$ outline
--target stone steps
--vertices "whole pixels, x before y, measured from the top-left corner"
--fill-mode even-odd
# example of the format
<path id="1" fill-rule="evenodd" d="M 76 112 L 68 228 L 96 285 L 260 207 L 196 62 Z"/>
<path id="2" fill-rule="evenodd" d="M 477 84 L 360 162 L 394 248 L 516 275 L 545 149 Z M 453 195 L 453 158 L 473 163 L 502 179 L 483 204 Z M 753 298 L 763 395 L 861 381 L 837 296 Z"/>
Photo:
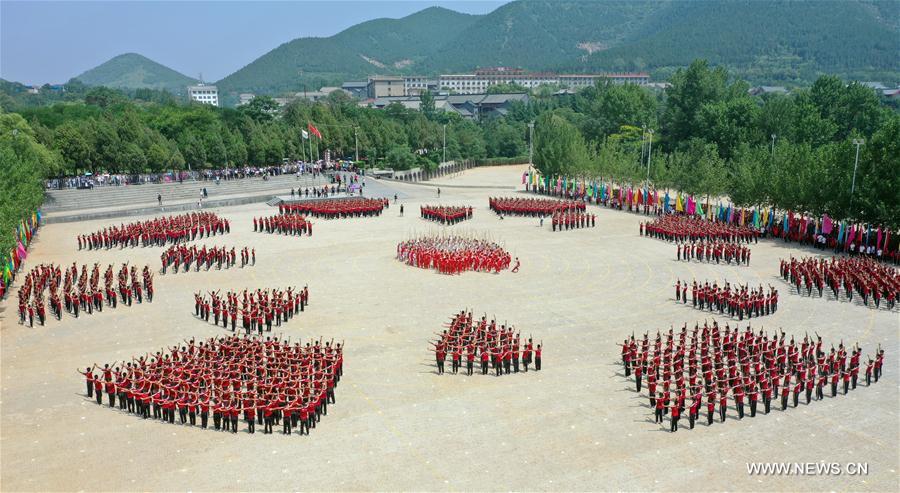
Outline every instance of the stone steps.
<path id="1" fill-rule="evenodd" d="M 195 181 L 181 183 L 149 184 L 99 187 L 87 190 L 49 190 L 46 194 L 42 212 L 48 215 L 61 212 L 74 211 L 87 211 L 97 209 L 124 209 L 157 205 L 157 194 L 162 195 L 164 205 L 196 202 L 200 197 L 201 191 L 205 186 L 208 194 L 207 201 L 237 196 L 260 195 L 270 192 L 274 195 L 289 193 L 291 188 L 303 188 L 326 184 L 329 180 L 324 177 L 314 178 L 310 175 L 301 176 L 298 180 L 295 175 L 279 175 L 267 179 L 255 178 L 221 181 L 218 186 L 212 181 Z"/>

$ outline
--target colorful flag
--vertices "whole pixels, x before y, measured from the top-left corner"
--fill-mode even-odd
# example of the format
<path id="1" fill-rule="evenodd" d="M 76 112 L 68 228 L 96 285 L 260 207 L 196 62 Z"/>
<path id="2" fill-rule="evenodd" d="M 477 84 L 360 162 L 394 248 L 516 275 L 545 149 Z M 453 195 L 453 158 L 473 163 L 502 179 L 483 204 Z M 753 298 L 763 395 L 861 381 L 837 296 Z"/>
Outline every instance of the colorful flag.
<path id="1" fill-rule="evenodd" d="M 322 135 L 318 129 L 310 122 L 308 124 L 308 129 L 310 133 L 314 135 L 320 139 L 322 139 Z"/>

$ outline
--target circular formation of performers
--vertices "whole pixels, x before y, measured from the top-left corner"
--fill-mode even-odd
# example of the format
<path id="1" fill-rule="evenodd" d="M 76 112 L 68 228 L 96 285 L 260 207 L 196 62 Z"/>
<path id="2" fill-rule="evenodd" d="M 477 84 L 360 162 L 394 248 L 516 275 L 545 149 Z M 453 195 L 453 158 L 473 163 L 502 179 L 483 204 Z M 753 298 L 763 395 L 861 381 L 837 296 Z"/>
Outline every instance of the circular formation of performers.
<path id="1" fill-rule="evenodd" d="M 95 262 L 89 276 L 86 264 L 82 265 L 80 274 L 75 262 L 68 268 L 64 271 L 56 264 L 42 264 L 32 269 L 26 276 L 22 286 L 18 292 L 19 323 L 33 327 L 35 317 L 43 327 L 47 318 L 47 304 L 51 314 L 60 320 L 64 310 L 78 319 L 80 312 L 91 314 L 95 311 L 102 312 L 104 306 L 116 308 L 120 299 L 123 303 L 131 307 L 133 300 L 141 304 L 146 296 L 147 301 L 152 302 L 154 291 L 152 274 L 147 266 L 142 269 L 142 281 L 138 279 L 137 267 L 123 264 L 116 275 L 111 264 L 104 272 L 104 289 L 99 288 L 100 276 L 100 266 Z M 118 281 L 118 290 L 113 288 L 114 276 Z M 48 299 L 45 304 L 44 295 L 45 290 L 48 294 Z M 62 300 L 59 293 L 62 284 Z"/>
<path id="2" fill-rule="evenodd" d="M 217 270 L 226 269 L 236 265 L 237 250 L 233 247 L 229 248 L 224 246 L 219 247 L 213 246 L 208 248 L 205 244 L 199 248 L 195 245 L 189 247 L 184 245 L 172 245 L 161 254 L 161 273 L 166 274 L 170 266 L 173 273 L 178 273 L 183 265 L 183 272 L 188 272 L 193 264 L 196 273 L 200 271 L 201 266 L 205 266 L 205 270 L 209 271 L 214 265 Z M 242 268 L 248 265 L 255 265 L 255 248 L 251 250 L 247 246 L 240 250 Z"/>
<path id="3" fill-rule="evenodd" d="M 701 286 L 694 279 L 691 289 L 691 296 L 692 306 L 696 309 L 726 314 L 741 321 L 744 317 L 751 318 L 769 315 L 777 311 L 778 297 L 778 291 L 770 285 L 766 292 L 761 285 L 755 289 L 745 285 L 732 287 L 727 280 L 721 288 L 715 280 L 711 286 L 708 280 Z M 680 279 L 675 283 L 675 299 L 677 303 L 687 304 L 687 282 L 682 283 Z"/>
<path id="4" fill-rule="evenodd" d="M 740 226 L 723 222 L 713 222 L 700 217 L 673 214 L 661 216 L 651 222 L 640 222 L 640 235 L 653 238 L 683 242 L 687 241 L 694 242 L 703 240 L 707 241 L 738 242 L 758 242 L 760 232 L 754 228 L 747 226 Z"/>
<path id="5" fill-rule="evenodd" d="M 900 270 L 867 257 L 856 257 L 842 258 L 834 257 L 830 259 L 809 257 L 798 259 L 792 257 L 789 261 L 780 260 L 780 272 L 785 281 L 795 286 L 799 295 L 805 289 L 807 296 L 812 296 L 813 289 L 817 290 L 819 297 L 823 297 L 826 287 L 830 289 L 836 301 L 840 299 L 841 288 L 843 288 L 847 300 L 852 302 L 855 292 L 864 305 L 869 306 L 870 296 L 873 301 L 875 308 L 879 308 L 883 298 L 888 309 L 892 310 L 900 293 Z"/>
<path id="6" fill-rule="evenodd" d="M 389 207 L 389 202 L 387 198 L 367 198 L 357 197 L 355 198 L 324 200 L 315 200 L 293 203 L 281 203 L 278 210 L 282 214 L 299 214 L 327 219 L 379 216 L 385 208 Z"/>
<path id="7" fill-rule="evenodd" d="M 174 425 L 176 412 L 182 425 L 197 426 L 206 429 L 212 413 L 214 429 L 236 434 L 241 415 L 247 424 L 247 432 L 254 433 L 256 423 L 263 426 L 263 433 L 271 434 L 276 426 L 282 426 L 282 434 L 289 435 L 297 428 L 301 436 L 310 432 L 327 412 L 328 404 L 336 403 L 334 389 L 342 376 L 343 344 L 308 342 L 304 345 L 275 337 L 266 339 L 232 336 L 212 338 L 196 343 L 193 339 L 154 354 L 133 358 L 131 362 L 118 362 L 101 366 L 95 364 L 78 373 L 85 375 L 87 395 L 102 406 L 102 393 L 106 392 L 109 408 L 115 408 L 117 399 L 119 410 L 147 419 L 152 418 Z"/>
<path id="8" fill-rule="evenodd" d="M 230 224 L 227 219 L 219 218 L 216 214 L 208 212 L 192 212 L 187 214 L 157 218 L 151 220 L 108 227 L 96 232 L 77 236 L 78 249 L 108 249 L 117 246 L 121 248 L 143 246 L 164 246 L 168 243 L 177 243 L 230 232 Z"/>
<path id="9" fill-rule="evenodd" d="M 476 359 L 480 364 L 481 375 L 489 374 L 489 365 L 496 376 L 507 375 L 521 371 L 528 372 L 529 366 L 533 361 L 536 372 L 541 370 L 542 343 L 535 346 L 530 335 L 522 344 L 520 333 L 512 327 L 507 327 L 505 323 L 498 325 L 496 320 L 487 321 L 486 315 L 479 320 L 475 320 L 471 311 L 467 312 L 463 310 L 452 317 L 448 326 L 432 344 L 435 356 L 438 375 L 445 374 L 445 361 L 449 357 L 452 363 L 451 372 L 457 375 L 465 359 L 465 374 L 469 376 L 474 374 L 474 366 Z"/>
<path id="10" fill-rule="evenodd" d="M 586 204 L 582 201 L 527 198 L 495 198 L 491 197 L 489 200 L 490 209 L 500 215 L 516 215 L 538 217 L 548 216 L 558 211 L 586 211 Z"/>
<path id="11" fill-rule="evenodd" d="M 420 214 L 422 218 L 438 222 L 447 225 L 455 224 L 473 217 L 473 208 L 470 206 L 434 206 L 426 205 L 420 207 Z"/>
<path id="12" fill-rule="evenodd" d="M 433 269 L 442 274 L 459 274 L 465 271 L 492 272 L 496 274 L 510 267 L 511 257 L 509 253 L 497 244 L 490 241 L 460 236 L 444 236 L 438 237 L 424 236 L 399 243 L 397 247 L 397 259 L 409 265 L 424 269 Z"/>
<path id="13" fill-rule="evenodd" d="M 715 263 L 718 264 L 724 262 L 729 265 L 733 262 L 737 265 L 742 265 L 749 266 L 751 251 L 749 247 L 741 244 L 728 241 L 706 241 L 702 240 L 697 242 L 685 243 L 679 242 L 677 246 L 677 253 L 676 258 L 680 261 L 688 261 L 695 260 L 699 262 Z"/>
<path id="14" fill-rule="evenodd" d="M 206 294 L 195 293 L 195 317 L 209 322 L 212 313 L 212 323 L 218 327 L 220 320 L 223 328 L 228 328 L 230 318 L 230 330 L 235 333 L 237 326 L 237 321 L 240 317 L 246 336 L 255 331 L 262 336 L 264 328 L 266 332 L 271 332 L 272 326 L 280 326 L 291 319 L 308 305 L 309 295 L 308 287 L 304 286 L 302 290 L 290 287 L 285 290 L 269 289 L 252 291 L 244 290 L 240 294 L 234 291 L 229 291 L 222 295 L 217 291 Z"/>
<path id="15" fill-rule="evenodd" d="M 552 231 L 559 231 L 590 227 L 595 227 L 596 221 L 596 217 L 594 214 L 572 210 L 557 210 L 552 215 Z"/>
<path id="16" fill-rule="evenodd" d="M 268 217 L 253 218 L 254 232 L 263 232 L 273 234 L 279 234 L 295 236 L 302 236 L 303 234 L 312 235 L 312 222 L 308 221 L 304 216 L 292 213 L 290 214 L 276 215 Z"/>
<path id="17" fill-rule="evenodd" d="M 708 426 L 712 425 L 717 408 L 720 422 L 727 420 L 729 398 L 739 419 L 745 418 L 745 402 L 749 403 L 749 417 L 756 417 L 758 405 L 762 401 L 764 415 L 770 413 L 772 401 L 781 396 L 781 411 L 787 410 L 789 397 L 793 392 L 793 408 L 798 407 L 800 394 L 804 392 L 807 406 L 813 400 L 825 400 L 825 387 L 830 383 L 830 397 L 837 397 L 839 383 L 843 384 L 843 396 L 856 389 L 861 365 L 862 349 L 857 345 L 848 349 L 841 343 L 826 354 L 821 336 L 814 340 L 806 335 L 798 344 L 792 337 L 788 343 L 784 332 L 768 334 L 761 330 L 754 334 L 749 325 L 741 332 L 738 327 L 721 329 L 714 321 L 711 327 L 705 323 L 702 328 L 697 325 L 689 332 L 686 325 L 676 334 L 672 328 L 665 334 L 657 333 L 652 341 L 646 332 L 640 342 L 633 335 L 622 343 L 622 358 L 626 379 L 633 374 L 637 393 L 641 393 L 645 383 L 650 406 L 656 422 L 664 425 L 664 416 L 668 415 L 670 432 L 678 431 L 680 417 L 686 416 L 691 430 L 700 419 L 701 408 L 705 401 Z M 864 372 L 867 387 L 879 380 L 883 364 L 884 352 L 879 346 L 873 359 L 870 354 Z"/>

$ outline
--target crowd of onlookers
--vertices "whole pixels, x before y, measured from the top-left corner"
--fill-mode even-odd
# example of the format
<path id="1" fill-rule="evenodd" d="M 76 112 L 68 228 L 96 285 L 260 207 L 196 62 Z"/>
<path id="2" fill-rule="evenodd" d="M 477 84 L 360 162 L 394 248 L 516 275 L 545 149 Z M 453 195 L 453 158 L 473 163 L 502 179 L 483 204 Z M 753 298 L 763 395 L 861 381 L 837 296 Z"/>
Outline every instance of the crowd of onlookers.
<path id="1" fill-rule="evenodd" d="M 315 176 L 328 170 L 353 170 L 352 165 L 338 161 L 330 162 L 321 161 L 309 163 L 301 161 L 296 161 L 272 166 L 253 166 L 231 167 L 215 169 L 143 174 L 90 174 L 49 179 L 44 182 L 47 189 L 91 189 L 95 187 L 169 183 L 182 182 L 186 180 L 211 181 L 232 180 L 250 178 L 261 178 L 266 179 L 271 176 L 290 174 L 302 175 L 307 174 Z"/>

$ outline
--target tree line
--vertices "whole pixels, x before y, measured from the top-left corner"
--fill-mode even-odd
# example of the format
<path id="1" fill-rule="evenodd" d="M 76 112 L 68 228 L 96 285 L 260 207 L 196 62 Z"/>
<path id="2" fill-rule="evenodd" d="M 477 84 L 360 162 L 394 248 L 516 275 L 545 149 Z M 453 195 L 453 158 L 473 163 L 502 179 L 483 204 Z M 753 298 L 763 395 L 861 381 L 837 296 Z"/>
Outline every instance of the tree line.
<path id="1" fill-rule="evenodd" d="M 444 156 L 445 142 L 447 159 L 480 159 L 488 157 L 516 157 L 525 155 L 525 124 L 514 128 L 501 119 L 478 123 L 464 119 L 454 113 L 410 110 L 397 103 L 382 110 L 359 107 L 355 101 L 339 91 L 320 102 L 296 100 L 280 108 L 270 97 L 261 96 L 238 108 L 218 108 L 195 103 L 185 104 L 164 100 L 161 90 L 129 95 L 109 88 L 95 88 L 85 93 L 83 100 L 56 102 L 48 105 L 19 107 L 14 109 L 28 121 L 38 141 L 59 156 L 60 167 L 53 169 L 58 175 L 76 175 L 84 173 L 138 173 L 278 164 L 284 158 L 309 160 L 323 157 L 327 148 L 334 158 L 355 159 L 358 153 L 362 165 L 379 165 L 401 169 L 419 166 L 433 169 Z M 323 139 L 305 140 L 301 135 L 310 123 L 320 130 Z"/>
<path id="2" fill-rule="evenodd" d="M 900 114 L 882 104 L 874 91 L 858 83 L 847 84 L 834 76 L 820 76 L 811 87 L 783 96 L 750 97 L 747 83 L 730 78 L 725 68 L 711 68 L 703 59 L 673 73 L 670 87 L 658 95 L 636 86 L 606 84 L 584 90 L 574 95 L 534 101 L 509 111 L 511 121 L 535 121 L 535 165 L 543 175 L 590 179 L 600 178 L 636 185 L 648 180 L 655 186 L 702 196 L 727 197 L 738 206 L 771 206 L 786 210 L 897 227 L 900 223 Z M 857 147 L 859 141 L 859 160 L 854 184 Z"/>

